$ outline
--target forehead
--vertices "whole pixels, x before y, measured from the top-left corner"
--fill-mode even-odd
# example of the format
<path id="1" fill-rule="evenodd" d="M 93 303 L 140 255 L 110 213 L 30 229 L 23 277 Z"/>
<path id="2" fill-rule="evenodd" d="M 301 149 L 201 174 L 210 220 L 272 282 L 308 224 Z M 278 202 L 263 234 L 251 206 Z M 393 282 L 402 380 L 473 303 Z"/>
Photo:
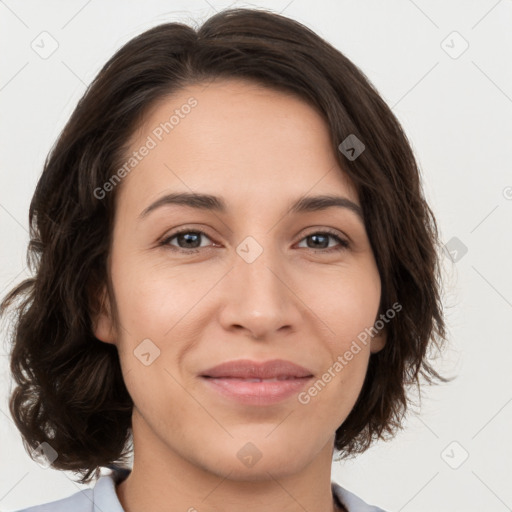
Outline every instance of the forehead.
<path id="1" fill-rule="evenodd" d="M 309 193 L 326 193 L 339 192 L 357 202 L 357 195 L 351 181 L 339 166 L 327 124 L 317 110 L 296 96 L 241 80 L 216 80 L 186 87 L 160 100 L 151 107 L 129 141 L 128 157 L 145 146 L 150 148 L 124 179 L 120 195 L 133 202 L 140 203 L 154 198 L 164 191 L 185 191 L 198 190 L 241 202 L 262 201 L 263 197 L 286 200 Z"/>

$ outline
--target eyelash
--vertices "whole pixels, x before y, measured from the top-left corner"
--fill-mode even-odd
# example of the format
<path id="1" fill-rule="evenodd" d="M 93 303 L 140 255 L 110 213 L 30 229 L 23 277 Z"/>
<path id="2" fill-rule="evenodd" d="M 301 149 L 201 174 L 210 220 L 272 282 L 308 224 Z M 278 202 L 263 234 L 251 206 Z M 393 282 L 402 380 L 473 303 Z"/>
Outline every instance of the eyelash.
<path id="1" fill-rule="evenodd" d="M 204 231 L 187 228 L 182 229 L 173 233 L 161 241 L 159 245 L 176 252 L 186 253 L 187 254 L 199 252 L 202 248 L 183 249 L 183 248 L 172 246 L 168 243 L 179 235 L 185 233 L 193 233 L 203 235 L 208 238 L 210 238 Z M 345 250 L 350 248 L 350 243 L 346 240 L 342 238 L 335 232 L 328 229 L 321 231 L 315 231 L 308 234 L 300 240 L 301 241 L 313 235 L 328 235 L 339 242 L 339 247 L 332 247 L 328 249 L 309 249 L 313 251 L 324 253 L 331 253 Z"/>

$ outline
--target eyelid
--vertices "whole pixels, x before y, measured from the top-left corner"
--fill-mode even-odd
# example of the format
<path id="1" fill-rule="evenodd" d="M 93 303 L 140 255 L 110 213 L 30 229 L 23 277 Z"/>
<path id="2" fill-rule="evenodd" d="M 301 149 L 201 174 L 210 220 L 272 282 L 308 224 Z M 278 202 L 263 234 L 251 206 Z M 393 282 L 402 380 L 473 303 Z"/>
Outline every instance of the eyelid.
<path id="1" fill-rule="evenodd" d="M 325 227 L 319 226 L 315 226 L 307 230 L 305 234 L 303 234 L 301 239 L 307 236 L 318 233 L 323 233 L 333 235 L 341 238 L 346 239 L 347 242 L 349 242 L 349 237 L 339 230 L 334 228 Z"/>

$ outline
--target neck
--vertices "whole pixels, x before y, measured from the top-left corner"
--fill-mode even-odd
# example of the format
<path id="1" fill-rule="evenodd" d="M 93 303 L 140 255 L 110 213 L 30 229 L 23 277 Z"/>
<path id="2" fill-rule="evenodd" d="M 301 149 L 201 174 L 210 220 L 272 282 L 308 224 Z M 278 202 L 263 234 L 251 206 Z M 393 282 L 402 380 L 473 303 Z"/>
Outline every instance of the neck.
<path id="1" fill-rule="evenodd" d="M 209 465 L 205 458 L 192 461 L 189 453 L 187 458 L 155 436 L 151 437 L 151 430 L 143 421 L 132 422 L 134 454 L 133 470 L 116 488 L 117 495 L 125 512 L 172 512 L 176 511 L 199 512 L 260 512 L 264 510 L 279 510 L 285 512 L 337 512 L 345 510 L 336 506 L 331 489 L 332 442 L 327 443 L 305 467 L 296 467 L 293 452 L 289 464 L 282 460 L 273 461 L 263 456 L 249 471 L 241 472 L 238 459 L 231 469 L 227 462 Z"/>

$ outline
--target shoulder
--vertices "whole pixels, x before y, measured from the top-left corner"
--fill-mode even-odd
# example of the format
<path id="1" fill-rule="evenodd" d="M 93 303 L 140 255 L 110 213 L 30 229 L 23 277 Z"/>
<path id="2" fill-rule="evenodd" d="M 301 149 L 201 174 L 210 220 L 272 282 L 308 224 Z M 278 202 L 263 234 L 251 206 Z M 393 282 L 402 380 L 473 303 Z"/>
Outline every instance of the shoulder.
<path id="1" fill-rule="evenodd" d="M 342 487 L 336 482 L 332 482 L 332 486 L 333 494 L 338 497 L 341 502 L 349 512 L 387 512 L 382 509 L 376 506 L 370 505 L 353 493 Z"/>
<path id="2" fill-rule="evenodd" d="M 32 506 L 24 509 L 17 510 L 14 512 L 67 512 L 71 511 L 76 512 L 93 512 L 93 500 L 92 489 L 85 489 L 65 498 L 39 505 Z"/>
<path id="3" fill-rule="evenodd" d="M 116 483 L 126 476 L 127 472 L 124 470 L 118 470 L 113 473 L 101 476 L 97 481 L 93 488 L 85 489 L 59 500 L 14 511 L 15 512 L 116 512 L 124 512 L 116 494 L 115 487 Z"/>

